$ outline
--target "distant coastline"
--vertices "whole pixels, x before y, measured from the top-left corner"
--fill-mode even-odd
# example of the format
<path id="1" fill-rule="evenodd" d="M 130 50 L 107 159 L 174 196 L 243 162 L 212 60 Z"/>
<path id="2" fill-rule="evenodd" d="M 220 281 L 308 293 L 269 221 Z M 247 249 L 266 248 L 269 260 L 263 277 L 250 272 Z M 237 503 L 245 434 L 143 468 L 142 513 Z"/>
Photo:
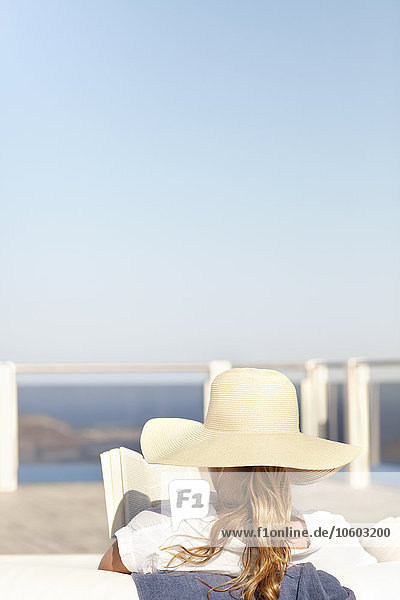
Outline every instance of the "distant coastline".
<path id="1" fill-rule="evenodd" d="M 19 461 L 21 465 L 47 463 L 98 463 L 100 453 L 113 448 L 123 446 L 136 450 L 140 449 L 139 440 L 142 427 L 145 421 L 153 417 L 180 417 L 198 420 L 202 420 L 203 394 L 202 386 L 197 384 L 170 385 L 160 384 L 156 385 L 101 385 L 60 385 L 20 386 L 18 402 L 19 406 Z M 38 477 L 41 471 L 37 466 Z"/>
<path id="2" fill-rule="evenodd" d="M 61 462 L 86 462 L 98 460 L 100 453 L 111 448 L 125 446 L 135 450 L 139 450 L 140 428 L 119 427 L 115 426 L 77 429 L 72 427 L 64 421 L 45 415 L 21 415 L 19 419 L 19 451 L 20 463 Z"/>

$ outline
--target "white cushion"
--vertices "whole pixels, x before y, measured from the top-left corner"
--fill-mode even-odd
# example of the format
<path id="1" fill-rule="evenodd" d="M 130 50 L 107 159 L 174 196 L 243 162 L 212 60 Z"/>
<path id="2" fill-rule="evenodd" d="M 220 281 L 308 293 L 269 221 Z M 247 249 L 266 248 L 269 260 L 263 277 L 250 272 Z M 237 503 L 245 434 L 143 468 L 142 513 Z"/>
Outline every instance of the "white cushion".
<path id="1" fill-rule="evenodd" d="M 139 600 L 134 583 L 130 575 L 97 570 L 88 567 L 82 568 L 67 566 L 65 561 L 63 566 L 51 566 L 51 560 L 46 559 L 42 565 L 37 564 L 31 565 L 24 556 L 22 562 L 17 564 L 20 557 L 16 556 L 14 560 L 0 560 L 0 597 L 9 600 L 69 600 L 107 600 L 114 598 L 121 600 Z M 343 585 L 352 589 L 355 593 L 357 600 L 375 600 L 378 596 L 392 598 L 400 580 L 400 562 L 392 562 L 366 565 L 343 571 L 331 572 Z M 44 558 L 35 556 L 37 562 Z"/>
<path id="2" fill-rule="evenodd" d="M 120 600 L 138 600 L 135 585 L 130 575 L 93 569 L 72 567 L 31 566 L 27 564 L 15 564 L 5 562 L 0 564 L 0 597 L 9 600 L 88 600 L 109 600 L 113 598 Z"/>
<path id="3" fill-rule="evenodd" d="M 396 562 L 378 563 L 356 567 L 352 569 L 332 573 L 340 582 L 344 586 L 350 588 L 355 594 L 357 600 L 375 600 L 378 598 L 395 598 L 398 590 L 400 579 L 400 562 Z"/>
<path id="4" fill-rule="evenodd" d="M 15 555 L 0 555 L 0 566 L 4 564 L 32 566 L 44 566 L 49 568 L 58 567 L 74 567 L 93 570 L 98 568 L 98 566 L 103 554 L 33 554 Z"/>

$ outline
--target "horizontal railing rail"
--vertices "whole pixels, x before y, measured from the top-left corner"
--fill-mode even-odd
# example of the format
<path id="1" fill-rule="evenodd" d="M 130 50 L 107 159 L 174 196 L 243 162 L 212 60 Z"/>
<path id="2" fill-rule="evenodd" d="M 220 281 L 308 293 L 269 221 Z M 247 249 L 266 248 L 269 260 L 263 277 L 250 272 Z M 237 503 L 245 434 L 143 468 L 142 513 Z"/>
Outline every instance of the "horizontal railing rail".
<path id="1" fill-rule="evenodd" d="M 151 372 L 155 373 L 160 372 L 208 372 L 209 368 L 209 363 L 51 363 L 45 364 L 24 363 L 16 365 L 16 374 L 49 374 L 80 373 L 91 374 L 102 373 L 106 374 L 119 373 L 124 373 Z"/>

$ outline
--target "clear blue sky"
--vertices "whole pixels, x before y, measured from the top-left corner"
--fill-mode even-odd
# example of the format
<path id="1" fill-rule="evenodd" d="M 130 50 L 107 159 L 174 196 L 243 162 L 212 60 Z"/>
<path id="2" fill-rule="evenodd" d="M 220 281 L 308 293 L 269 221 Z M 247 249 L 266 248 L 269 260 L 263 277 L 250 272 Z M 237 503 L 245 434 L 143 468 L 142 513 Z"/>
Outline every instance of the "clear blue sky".
<path id="1" fill-rule="evenodd" d="M 400 92 L 400 2 L 384 0 L 289 1 L 97 0 L 8 0 L 0 3 L 1 108 L 1 231 L 0 359 L 22 361 L 90 360 L 185 361 L 224 358 L 248 362 L 367 356 L 382 357 L 400 355 L 400 210 L 399 206 Z"/>

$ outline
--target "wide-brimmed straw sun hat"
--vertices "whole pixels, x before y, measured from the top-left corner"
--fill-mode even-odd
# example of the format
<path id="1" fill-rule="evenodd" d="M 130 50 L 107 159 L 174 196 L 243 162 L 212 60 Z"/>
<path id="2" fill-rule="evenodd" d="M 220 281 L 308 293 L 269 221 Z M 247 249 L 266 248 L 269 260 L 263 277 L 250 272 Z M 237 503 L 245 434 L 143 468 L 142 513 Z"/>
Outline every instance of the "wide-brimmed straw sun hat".
<path id="1" fill-rule="evenodd" d="M 218 375 L 212 382 L 209 406 L 204 424 L 193 420 L 174 418 L 157 418 L 149 420 L 144 426 L 141 437 L 142 452 L 147 462 L 167 465 L 205 467 L 279 466 L 293 470 L 307 471 L 303 482 L 310 482 L 329 476 L 356 458 L 363 451 L 360 447 L 310 436 L 300 432 L 297 396 L 295 387 L 288 377 L 277 370 L 249 368 L 233 368 Z"/>

